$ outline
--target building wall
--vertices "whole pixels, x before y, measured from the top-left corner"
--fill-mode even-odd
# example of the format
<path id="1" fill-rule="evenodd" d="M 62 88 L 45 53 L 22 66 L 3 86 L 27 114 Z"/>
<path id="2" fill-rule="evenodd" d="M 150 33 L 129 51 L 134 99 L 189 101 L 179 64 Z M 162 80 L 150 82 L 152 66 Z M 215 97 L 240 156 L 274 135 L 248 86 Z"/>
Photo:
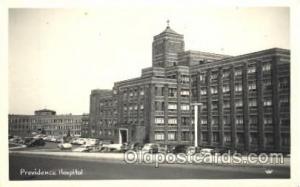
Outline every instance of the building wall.
<path id="1" fill-rule="evenodd" d="M 194 51 L 184 51 L 184 45 L 183 36 L 167 28 L 164 32 L 154 37 L 153 46 L 153 66 L 143 69 L 141 77 L 116 82 L 112 90 L 103 93 L 98 91 L 91 94 L 91 109 L 90 121 L 94 122 L 90 124 L 92 136 L 102 139 L 109 139 L 119 143 L 120 129 L 128 129 L 128 142 L 156 142 L 162 144 L 181 144 L 192 145 L 194 140 L 194 109 L 190 104 L 195 103 L 202 103 L 198 114 L 198 146 L 227 147 L 235 150 L 258 151 L 276 151 L 289 152 L 290 146 L 290 64 L 290 51 L 276 48 L 238 56 L 232 56 Z M 178 55 L 173 59 L 176 63 L 171 63 L 170 59 L 175 55 L 168 53 L 172 51 Z M 169 49 L 168 41 L 176 43 Z M 166 54 L 170 58 L 165 58 Z"/>
<path id="2" fill-rule="evenodd" d="M 28 136 L 32 136 L 32 132 L 40 133 L 43 131 L 47 135 L 56 136 L 60 136 L 67 135 L 69 130 L 72 136 L 81 136 L 82 116 L 80 115 L 57 115 L 53 114 L 49 115 L 18 115 L 11 114 L 9 117 L 9 135 L 15 135 L 23 137 Z"/>
<path id="3" fill-rule="evenodd" d="M 289 50 L 272 49 L 264 51 L 259 54 L 251 54 L 241 57 L 233 58 L 229 60 L 217 62 L 193 68 L 192 76 L 193 78 L 193 89 L 195 89 L 193 101 L 204 104 L 199 116 L 200 125 L 199 144 L 205 146 L 209 145 L 212 146 L 230 147 L 234 149 L 249 150 L 254 151 L 258 150 L 267 151 L 289 151 L 289 99 L 290 95 L 289 86 Z"/>

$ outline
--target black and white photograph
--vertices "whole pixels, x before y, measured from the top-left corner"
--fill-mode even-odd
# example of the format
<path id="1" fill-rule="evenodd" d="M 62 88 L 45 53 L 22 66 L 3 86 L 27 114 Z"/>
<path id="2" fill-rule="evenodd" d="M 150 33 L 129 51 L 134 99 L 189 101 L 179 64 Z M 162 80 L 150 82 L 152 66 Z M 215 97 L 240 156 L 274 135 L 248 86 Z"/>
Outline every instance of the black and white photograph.
<path id="1" fill-rule="evenodd" d="M 292 170 L 294 161 L 292 149 L 298 149 L 292 139 L 292 133 L 299 133 L 292 129 L 291 111 L 291 64 L 295 62 L 291 56 L 294 52 L 292 46 L 291 16 L 292 10 L 290 6 L 202 6 L 194 2 L 189 4 L 171 4 L 154 2 L 133 4 L 119 3 L 107 3 L 102 6 L 76 7 L 11 7 L 7 9 L 7 103 L 5 136 L 8 182 L 58 181 L 98 181 L 101 187 L 101 181 L 145 181 L 200 181 L 209 179 L 209 181 L 241 181 L 252 178 L 252 185 L 258 181 L 279 181 L 278 186 L 300 186 L 298 182 L 289 182 L 294 176 Z"/>

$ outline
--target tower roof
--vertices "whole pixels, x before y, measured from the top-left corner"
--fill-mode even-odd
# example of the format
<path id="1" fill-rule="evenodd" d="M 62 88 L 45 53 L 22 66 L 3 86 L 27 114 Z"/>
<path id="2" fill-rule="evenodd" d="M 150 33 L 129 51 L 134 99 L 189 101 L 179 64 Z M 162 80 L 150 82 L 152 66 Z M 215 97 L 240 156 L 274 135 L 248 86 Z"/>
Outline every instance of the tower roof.
<path id="1" fill-rule="evenodd" d="M 171 29 L 169 25 L 166 27 L 166 29 L 160 34 L 165 33 L 167 33 L 178 34 L 178 33 Z"/>

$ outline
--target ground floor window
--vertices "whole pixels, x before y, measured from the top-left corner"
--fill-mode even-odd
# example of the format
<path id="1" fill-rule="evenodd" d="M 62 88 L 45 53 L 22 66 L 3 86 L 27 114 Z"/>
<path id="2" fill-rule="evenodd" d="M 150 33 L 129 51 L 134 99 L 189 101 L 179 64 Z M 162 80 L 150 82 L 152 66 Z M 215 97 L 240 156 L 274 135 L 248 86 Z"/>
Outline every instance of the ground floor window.
<path id="1" fill-rule="evenodd" d="M 176 132 L 168 132 L 168 140 L 174 141 L 175 139 L 176 141 Z"/>
<path id="2" fill-rule="evenodd" d="M 164 140 L 164 133 L 162 132 L 155 132 L 155 140 Z"/>
<path id="3" fill-rule="evenodd" d="M 189 141 L 189 132 L 188 131 L 184 131 L 184 133 L 183 131 L 181 137 L 182 141 Z"/>

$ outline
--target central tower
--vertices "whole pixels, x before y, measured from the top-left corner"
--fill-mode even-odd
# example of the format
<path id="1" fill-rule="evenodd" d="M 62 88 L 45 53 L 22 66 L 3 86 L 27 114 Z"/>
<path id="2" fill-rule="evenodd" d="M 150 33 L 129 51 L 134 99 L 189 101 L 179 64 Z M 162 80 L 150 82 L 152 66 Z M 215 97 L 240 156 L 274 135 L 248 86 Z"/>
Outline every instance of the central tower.
<path id="1" fill-rule="evenodd" d="M 177 33 L 171 29 L 169 25 L 169 21 L 167 21 L 167 26 L 165 30 L 161 33 L 155 36 L 152 45 L 152 66 L 155 67 L 167 67 L 174 66 L 178 64 L 178 53 L 184 51 L 184 39 L 183 35 Z"/>

